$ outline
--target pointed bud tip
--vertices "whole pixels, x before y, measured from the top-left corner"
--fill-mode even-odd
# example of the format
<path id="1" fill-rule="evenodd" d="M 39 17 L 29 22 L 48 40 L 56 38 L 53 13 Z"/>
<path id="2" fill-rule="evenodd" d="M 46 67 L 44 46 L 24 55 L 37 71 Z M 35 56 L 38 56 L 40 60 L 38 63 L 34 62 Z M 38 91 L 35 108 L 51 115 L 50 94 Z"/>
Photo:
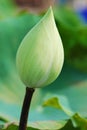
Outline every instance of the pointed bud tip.
<path id="1" fill-rule="evenodd" d="M 49 14 L 53 14 L 53 11 L 51 6 L 50 5 L 49 9 L 48 9 L 46 14 L 51 15 Z"/>

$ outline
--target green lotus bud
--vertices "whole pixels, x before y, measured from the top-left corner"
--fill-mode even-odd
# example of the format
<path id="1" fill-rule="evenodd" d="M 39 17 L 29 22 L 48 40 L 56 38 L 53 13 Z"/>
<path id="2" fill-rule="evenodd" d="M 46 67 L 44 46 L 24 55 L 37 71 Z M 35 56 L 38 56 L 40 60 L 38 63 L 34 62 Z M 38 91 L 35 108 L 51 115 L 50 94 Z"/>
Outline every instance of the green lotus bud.
<path id="1" fill-rule="evenodd" d="M 50 8 L 45 15 L 36 26 L 32 28 L 25 37 L 20 45 L 18 50 L 16 59 L 17 63 L 17 66 L 21 80 L 23 81 L 25 85 L 31 88 L 41 87 L 46 86 L 54 81 L 58 76 L 62 68 L 63 63 L 64 59 L 64 53 L 61 39 L 56 26 L 55 23 L 53 13 L 51 8 Z"/>

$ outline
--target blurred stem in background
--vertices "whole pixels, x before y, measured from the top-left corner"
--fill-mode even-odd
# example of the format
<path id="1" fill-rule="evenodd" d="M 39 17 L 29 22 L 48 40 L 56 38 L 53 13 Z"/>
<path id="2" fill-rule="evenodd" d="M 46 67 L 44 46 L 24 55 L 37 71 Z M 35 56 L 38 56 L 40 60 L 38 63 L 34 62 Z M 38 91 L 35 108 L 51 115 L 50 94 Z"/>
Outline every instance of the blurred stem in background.
<path id="1" fill-rule="evenodd" d="M 53 5 L 55 1 L 56 0 L 15 0 L 17 5 L 21 7 L 21 8 L 30 9 L 28 10 L 35 13 L 40 12 L 41 12 L 45 10 L 50 6 L 54 6 Z"/>
<path id="2" fill-rule="evenodd" d="M 78 14 L 85 15 L 86 10 L 85 10 L 87 7 L 87 1 L 85 0 L 14 0 L 18 6 L 22 9 L 27 9 L 31 12 L 37 13 L 45 11 L 49 6 L 53 6 L 55 2 L 56 3 L 59 5 L 63 5 L 66 6 L 70 8 L 72 8 L 76 11 L 77 11 Z"/>

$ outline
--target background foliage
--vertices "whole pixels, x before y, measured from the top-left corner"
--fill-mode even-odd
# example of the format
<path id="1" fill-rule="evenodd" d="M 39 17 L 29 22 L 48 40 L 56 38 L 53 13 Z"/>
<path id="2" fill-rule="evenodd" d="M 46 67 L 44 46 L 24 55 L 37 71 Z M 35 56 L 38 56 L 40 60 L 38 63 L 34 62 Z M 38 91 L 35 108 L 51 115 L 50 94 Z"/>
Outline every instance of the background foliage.
<path id="1" fill-rule="evenodd" d="M 87 45 L 86 40 L 87 42 L 87 25 L 83 23 L 76 13 L 71 10 L 64 7 L 55 7 L 54 12 L 55 20 L 61 36 L 63 42 L 65 53 L 65 61 L 64 66 L 60 75 L 56 81 L 49 86 L 45 88 L 41 89 L 37 89 L 34 95 L 31 107 L 29 121 L 34 121 L 27 125 L 33 130 L 39 130 L 44 129 L 53 130 L 87 130 L 87 119 L 86 121 L 87 113 L 87 105 L 86 103 L 87 97 Z M 26 34 L 41 18 L 43 14 L 37 15 L 31 14 L 27 11 L 20 11 L 16 5 L 9 0 L 0 0 L 0 130 L 4 129 L 5 130 L 16 130 L 20 115 L 23 98 L 25 91 L 25 87 L 21 82 L 17 73 L 15 62 L 16 55 L 17 49 L 21 41 Z M 17 122 L 17 124 L 11 123 L 9 122 Z"/>

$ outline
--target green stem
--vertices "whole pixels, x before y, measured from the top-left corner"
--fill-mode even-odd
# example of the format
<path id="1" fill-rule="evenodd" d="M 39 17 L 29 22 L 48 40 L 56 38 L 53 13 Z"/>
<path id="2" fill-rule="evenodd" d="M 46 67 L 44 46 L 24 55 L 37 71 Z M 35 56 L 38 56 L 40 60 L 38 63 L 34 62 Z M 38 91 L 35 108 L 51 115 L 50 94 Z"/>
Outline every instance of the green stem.
<path id="1" fill-rule="evenodd" d="M 29 110 L 31 101 L 33 94 L 34 90 L 35 89 L 26 87 L 26 92 L 24 100 L 21 114 L 19 126 L 19 130 L 26 130 L 28 117 Z"/>

